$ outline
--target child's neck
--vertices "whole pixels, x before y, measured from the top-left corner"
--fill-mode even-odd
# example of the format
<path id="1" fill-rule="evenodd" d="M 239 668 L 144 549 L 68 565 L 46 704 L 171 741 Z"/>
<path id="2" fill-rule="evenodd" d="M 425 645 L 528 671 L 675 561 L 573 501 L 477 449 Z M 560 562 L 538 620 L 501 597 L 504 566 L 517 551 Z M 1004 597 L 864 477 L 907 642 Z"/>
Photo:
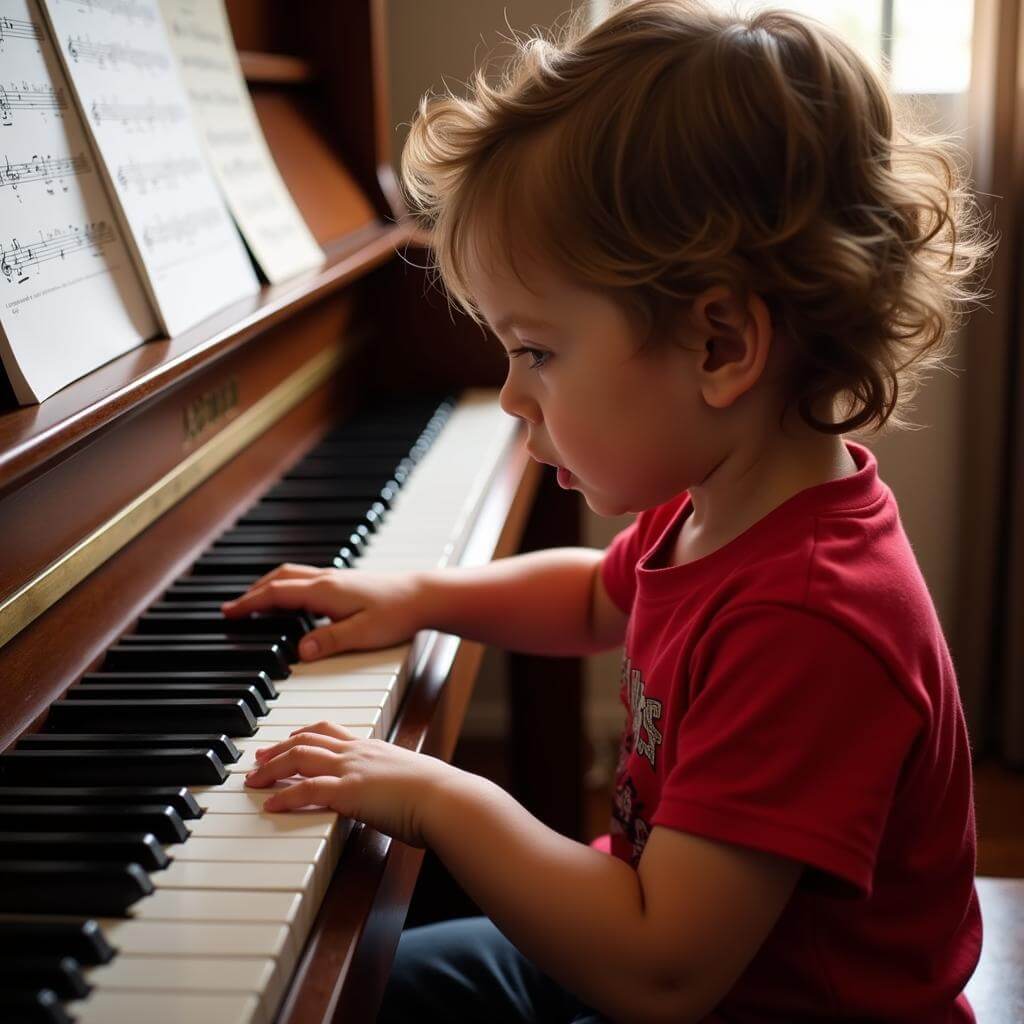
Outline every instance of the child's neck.
<path id="1" fill-rule="evenodd" d="M 810 487 L 854 474 L 857 468 L 841 437 L 813 432 L 801 432 L 797 437 L 776 435 L 772 438 L 734 447 L 701 484 L 691 487 L 692 512 L 683 523 L 669 564 L 683 564 L 711 554 L 742 533 L 795 494 Z"/>

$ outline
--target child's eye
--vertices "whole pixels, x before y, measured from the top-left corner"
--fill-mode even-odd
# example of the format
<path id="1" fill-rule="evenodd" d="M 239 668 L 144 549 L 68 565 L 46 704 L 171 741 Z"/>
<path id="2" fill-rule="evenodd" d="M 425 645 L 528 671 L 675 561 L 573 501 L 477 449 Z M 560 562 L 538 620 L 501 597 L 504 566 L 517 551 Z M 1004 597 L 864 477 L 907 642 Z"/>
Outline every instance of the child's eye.
<path id="1" fill-rule="evenodd" d="M 530 368 L 535 369 L 539 368 L 545 364 L 550 356 L 549 352 L 528 347 L 521 347 L 509 351 L 509 358 L 516 358 L 527 353 L 531 358 Z"/>

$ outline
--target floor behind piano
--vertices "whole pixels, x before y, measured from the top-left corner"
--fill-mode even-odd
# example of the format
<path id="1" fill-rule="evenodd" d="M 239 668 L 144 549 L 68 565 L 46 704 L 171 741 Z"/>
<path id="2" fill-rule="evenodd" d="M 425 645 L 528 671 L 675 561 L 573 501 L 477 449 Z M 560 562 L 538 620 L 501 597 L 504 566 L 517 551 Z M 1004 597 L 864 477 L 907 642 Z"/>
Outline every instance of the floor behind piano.
<path id="1" fill-rule="evenodd" d="M 976 805 L 978 833 L 978 875 L 1024 878 L 1024 773 L 1005 768 L 989 760 L 975 765 Z M 428 851 L 409 913 L 408 926 L 479 913 L 475 906 L 454 882 L 437 860 Z M 454 761 L 459 767 L 487 777 L 507 788 L 509 776 L 504 742 L 489 738 L 463 737 L 457 746 Z M 596 768 L 588 774 L 585 785 L 584 828 L 587 841 L 607 831 L 611 794 L 610 781 L 600 769 Z"/>

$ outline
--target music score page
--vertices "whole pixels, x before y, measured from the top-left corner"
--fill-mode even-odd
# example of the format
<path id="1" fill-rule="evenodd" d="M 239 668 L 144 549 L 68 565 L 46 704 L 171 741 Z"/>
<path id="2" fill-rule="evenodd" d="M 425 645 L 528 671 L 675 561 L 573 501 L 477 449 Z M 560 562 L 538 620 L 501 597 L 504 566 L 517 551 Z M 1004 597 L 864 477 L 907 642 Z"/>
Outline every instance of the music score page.
<path id="1" fill-rule="evenodd" d="M 282 179 L 261 130 L 237 56 L 223 0 L 159 0 L 165 22 L 206 151 L 228 205 L 252 253 L 271 284 L 322 264 L 325 256 L 310 231 Z"/>
<path id="2" fill-rule="evenodd" d="M 19 403 L 26 404 L 40 401 L 158 332 L 158 327 L 119 226 L 42 15 L 34 0 L 0 0 L 0 354 Z"/>
<path id="3" fill-rule="evenodd" d="M 52 33 L 84 121 L 101 158 L 108 186 L 118 205 L 129 241 L 166 334 L 176 336 L 234 301 L 257 292 L 259 284 L 246 251 L 208 167 L 158 5 L 157 0 L 42 0 Z"/>

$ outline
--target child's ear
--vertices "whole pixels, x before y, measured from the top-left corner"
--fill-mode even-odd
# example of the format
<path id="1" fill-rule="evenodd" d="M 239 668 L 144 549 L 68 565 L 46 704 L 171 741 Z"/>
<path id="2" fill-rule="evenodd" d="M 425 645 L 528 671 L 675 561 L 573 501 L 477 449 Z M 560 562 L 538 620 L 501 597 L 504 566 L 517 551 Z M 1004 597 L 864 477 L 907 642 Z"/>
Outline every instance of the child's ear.
<path id="1" fill-rule="evenodd" d="M 705 401 L 713 408 L 725 409 L 754 386 L 760 378 L 766 365 L 772 336 L 771 317 L 765 304 L 759 296 L 751 293 L 745 306 L 734 293 L 723 285 L 708 289 L 695 299 L 692 308 L 692 321 L 703 349 L 699 370 L 701 391 Z"/>

